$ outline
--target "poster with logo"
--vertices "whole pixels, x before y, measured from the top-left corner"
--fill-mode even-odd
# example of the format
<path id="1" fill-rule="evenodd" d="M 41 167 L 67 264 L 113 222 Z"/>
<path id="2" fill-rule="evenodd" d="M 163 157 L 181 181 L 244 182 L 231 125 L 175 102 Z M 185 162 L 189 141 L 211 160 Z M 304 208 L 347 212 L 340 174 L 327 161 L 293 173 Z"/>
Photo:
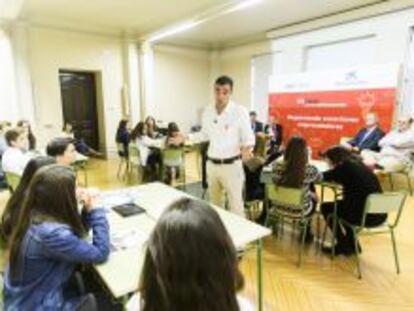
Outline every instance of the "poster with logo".
<path id="1" fill-rule="evenodd" d="M 269 115 L 277 117 L 284 130 L 284 145 L 292 135 L 299 135 L 305 138 L 312 151 L 314 158 L 322 151 L 339 143 L 342 137 L 353 137 L 364 125 L 364 116 L 371 111 L 378 114 L 380 127 L 387 133 L 391 128 L 396 102 L 399 67 L 398 65 L 381 65 L 381 66 L 334 71 L 305 73 L 271 77 L 269 83 L 270 90 L 269 99 Z"/>

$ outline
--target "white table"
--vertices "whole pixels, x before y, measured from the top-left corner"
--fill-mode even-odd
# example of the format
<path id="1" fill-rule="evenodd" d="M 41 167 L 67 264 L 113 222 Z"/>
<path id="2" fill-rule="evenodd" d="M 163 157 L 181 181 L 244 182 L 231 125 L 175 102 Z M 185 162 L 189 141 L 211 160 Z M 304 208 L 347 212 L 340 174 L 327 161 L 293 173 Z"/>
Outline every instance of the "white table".
<path id="1" fill-rule="evenodd" d="M 141 235 L 148 238 L 155 225 L 157 220 L 169 204 L 178 199 L 183 197 L 192 197 L 187 194 L 161 183 L 156 182 L 135 187 L 112 191 L 112 193 L 128 193 L 129 197 L 139 206 L 145 209 L 146 213 L 135 216 L 124 218 L 111 210 L 107 213 L 112 235 L 123 230 L 130 230 L 134 229 L 139 231 Z M 145 241 L 134 246 L 123 250 L 112 251 L 106 263 L 94 267 L 115 298 L 119 299 L 137 290 L 144 258 L 145 250 Z M 242 247 L 249 243 L 253 242 L 257 242 L 258 296 L 258 310 L 262 310 L 263 301 L 262 286 L 262 238 L 272 234 L 270 230 L 257 224 L 221 209 L 217 207 L 213 207 L 217 211 L 229 233 L 236 247 Z M 108 191 L 106 195 L 111 196 Z"/>

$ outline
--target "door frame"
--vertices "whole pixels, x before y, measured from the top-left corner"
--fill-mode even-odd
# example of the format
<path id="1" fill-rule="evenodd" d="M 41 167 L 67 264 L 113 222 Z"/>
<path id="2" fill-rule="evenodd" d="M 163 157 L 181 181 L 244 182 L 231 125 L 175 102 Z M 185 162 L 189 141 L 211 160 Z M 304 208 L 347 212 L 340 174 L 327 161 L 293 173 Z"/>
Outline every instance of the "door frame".
<path id="1" fill-rule="evenodd" d="M 61 86 L 60 83 L 60 72 L 85 73 L 91 74 L 94 76 L 95 88 L 95 96 L 98 125 L 97 129 L 98 133 L 98 140 L 99 150 L 102 152 L 107 153 L 106 127 L 106 122 L 104 104 L 103 95 L 102 70 L 92 70 L 82 69 L 76 68 L 64 67 L 58 69 L 58 76 L 59 90 Z M 60 98 L 60 103 L 62 111 L 62 128 L 64 124 L 63 106 L 62 98 Z M 61 96 L 61 91 L 58 95 Z"/>

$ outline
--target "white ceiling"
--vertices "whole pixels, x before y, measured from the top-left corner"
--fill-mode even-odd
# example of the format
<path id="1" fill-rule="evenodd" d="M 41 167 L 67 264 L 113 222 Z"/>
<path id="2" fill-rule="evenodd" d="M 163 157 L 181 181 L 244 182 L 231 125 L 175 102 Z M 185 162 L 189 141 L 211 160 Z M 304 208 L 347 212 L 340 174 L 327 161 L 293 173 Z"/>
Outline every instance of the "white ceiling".
<path id="1" fill-rule="evenodd" d="M 267 31 L 277 28 L 297 23 L 306 21 L 360 7 L 366 5 L 381 2 L 377 0 L 264 0 L 259 4 L 245 10 L 232 13 L 218 17 L 188 31 L 165 39 L 171 42 L 184 44 L 189 42 L 210 46 L 224 46 L 265 37 Z"/>
<path id="2" fill-rule="evenodd" d="M 79 30 L 84 30 L 100 32 L 117 33 L 145 34 L 156 30 L 167 25 L 189 17 L 209 9 L 215 6 L 220 6 L 229 1 L 221 0 L 26 0 L 21 16 L 33 23 L 57 27 L 71 28 Z"/>
<path id="3" fill-rule="evenodd" d="M 20 17 L 32 23 L 55 27 L 115 34 L 127 33 L 138 38 L 155 32 L 167 26 L 207 16 L 207 21 L 185 32 L 166 38 L 164 42 L 197 46 L 210 47 L 226 46 L 265 37 L 266 32 L 273 29 L 357 8 L 362 6 L 387 1 L 373 0 L 264 0 L 255 6 L 223 15 L 217 14 L 222 9 L 231 4 L 237 3 L 244 0 L 25 0 Z M 18 1 L 16 0 L 0 0 L 1 1 Z"/>

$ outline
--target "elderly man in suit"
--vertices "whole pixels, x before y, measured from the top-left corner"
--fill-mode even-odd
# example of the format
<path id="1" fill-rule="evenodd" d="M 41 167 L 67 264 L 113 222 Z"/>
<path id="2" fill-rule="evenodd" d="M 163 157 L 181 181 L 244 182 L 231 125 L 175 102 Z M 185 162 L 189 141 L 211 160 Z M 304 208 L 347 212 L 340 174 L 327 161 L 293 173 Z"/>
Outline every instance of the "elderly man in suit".
<path id="1" fill-rule="evenodd" d="M 353 139 L 348 142 L 344 144 L 344 147 L 354 152 L 359 153 L 364 150 L 379 151 L 380 149 L 378 144 L 385 134 L 379 127 L 378 122 L 378 118 L 376 114 L 371 112 L 365 116 L 365 127 L 359 131 Z"/>

